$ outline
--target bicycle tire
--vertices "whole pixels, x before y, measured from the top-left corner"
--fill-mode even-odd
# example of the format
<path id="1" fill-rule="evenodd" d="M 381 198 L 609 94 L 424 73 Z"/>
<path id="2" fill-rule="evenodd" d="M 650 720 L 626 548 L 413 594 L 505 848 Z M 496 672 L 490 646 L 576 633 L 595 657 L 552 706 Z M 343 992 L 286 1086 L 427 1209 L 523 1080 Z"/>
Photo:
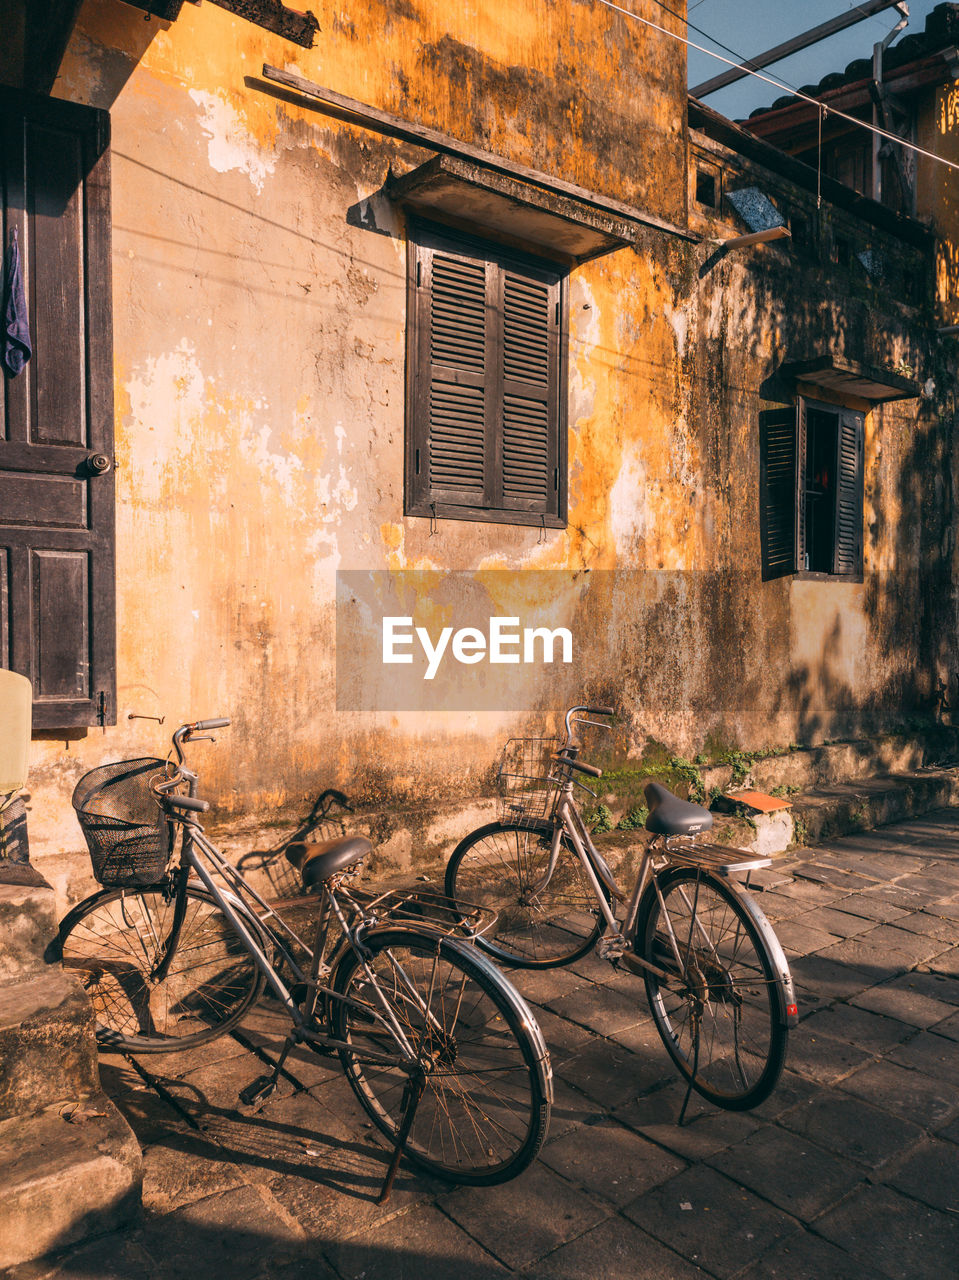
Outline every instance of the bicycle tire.
<path id="1" fill-rule="evenodd" d="M 97 1041 L 101 1049 L 143 1053 L 180 1051 L 208 1043 L 238 1024 L 262 994 L 264 978 L 242 940 L 207 891 L 191 884 L 186 888 L 186 910 L 171 964 L 164 978 L 158 982 L 150 974 L 162 957 L 173 919 L 174 899 L 165 885 L 137 889 L 106 889 L 81 902 L 61 923 L 57 946 L 64 968 L 77 972 L 95 1008 Z M 258 922 L 245 911 L 242 919 L 265 950 L 268 942 Z"/>
<path id="2" fill-rule="evenodd" d="M 569 965 L 591 950 L 603 930 L 604 920 L 597 906 L 595 892 L 576 852 L 564 834 L 559 859 L 549 882 L 532 904 L 523 901 L 526 890 L 540 878 L 547 866 L 553 829 L 549 823 L 519 824 L 498 821 L 479 828 L 463 839 L 450 857 L 445 874 L 446 896 L 487 907 L 497 912 L 497 921 L 487 933 L 476 937 L 476 945 L 499 961 L 523 968 L 544 969 Z M 607 901 L 610 894 L 600 882 Z"/>
<path id="3" fill-rule="evenodd" d="M 383 1012 L 368 974 L 374 973 L 381 993 L 425 1068 L 425 1087 L 403 1148 L 407 1157 L 427 1172 L 457 1183 L 492 1186 L 518 1175 L 533 1161 L 545 1138 L 551 1101 L 551 1078 L 547 1051 L 527 1006 L 493 965 L 467 944 L 417 930 L 390 929 L 364 937 L 362 958 L 351 948 L 340 961 L 333 978 L 333 990 L 358 1004 L 331 998 L 331 1028 L 336 1039 L 349 1042 L 352 1048 L 340 1051 L 341 1062 L 355 1095 L 380 1132 L 395 1143 L 404 1114 L 406 1084 L 410 1077 L 401 1060 L 394 1033 L 372 1011 Z M 364 1050 L 387 1053 L 397 1050 L 396 1063 L 364 1062 Z"/>
<path id="4" fill-rule="evenodd" d="M 785 1063 L 787 1032 L 780 1000 L 776 967 L 756 921 L 762 918 L 757 905 L 722 878 L 687 867 L 668 870 L 657 880 L 684 966 L 680 969 L 664 928 L 663 908 L 652 884 L 645 890 L 638 914 L 635 936 L 644 958 L 673 974 L 668 982 L 646 971 L 644 978 L 652 1016 L 665 1047 L 682 1074 L 702 1096 L 723 1109 L 747 1110 L 761 1103 L 773 1090 Z M 695 1041 L 697 1015 L 700 1019 L 698 1051 Z"/>

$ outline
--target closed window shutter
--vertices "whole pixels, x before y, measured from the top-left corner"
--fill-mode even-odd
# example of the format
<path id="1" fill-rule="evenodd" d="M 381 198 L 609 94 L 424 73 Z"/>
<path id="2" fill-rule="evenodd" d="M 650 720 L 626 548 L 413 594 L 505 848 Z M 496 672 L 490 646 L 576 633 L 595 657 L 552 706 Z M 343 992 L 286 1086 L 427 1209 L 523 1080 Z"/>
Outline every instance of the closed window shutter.
<path id="1" fill-rule="evenodd" d="M 560 392 L 565 372 L 561 346 L 562 273 L 546 264 L 522 263 L 507 251 L 419 223 L 411 243 L 409 359 L 407 405 L 407 513 L 532 524 L 542 517 L 553 526 L 562 525 L 564 498 Z"/>
<path id="2" fill-rule="evenodd" d="M 435 252 L 429 255 L 429 340 L 427 481 L 432 501 L 482 503 L 486 490 L 487 458 L 487 343 L 486 264 Z"/>
<path id="3" fill-rule="evenodd" d="M 859 575 L 862 570 L 863 483 L 864 421 L 862 415 L 849 411 L 842 411 L 839 422 L 837 471 L 838 481 L 835 546 L 833 572 L 842 575 Z"/>
<path id="4" fill-rule="evenodd" d="M 760 523 L 763 579 L 768 580 L 791 574 L 801 567 L 802 511 L 799 499 L 802 489 L 799 479 L 803 453 L 800 448 L 802 419 L 798 409 L 790 406 L 764 412 L 760 416 Z"/>
<path id="5" fill-rule="evenodd" d="M 503 284 L 502 505 L 508 508 L 555 513 L 558 508 L 558 486 L 555 431 L 549 429 L 555 419 L 553 396 L 556 380 L 554 371 L 557 354 L 557 322 L 558 284 L 505 272 Z"/>

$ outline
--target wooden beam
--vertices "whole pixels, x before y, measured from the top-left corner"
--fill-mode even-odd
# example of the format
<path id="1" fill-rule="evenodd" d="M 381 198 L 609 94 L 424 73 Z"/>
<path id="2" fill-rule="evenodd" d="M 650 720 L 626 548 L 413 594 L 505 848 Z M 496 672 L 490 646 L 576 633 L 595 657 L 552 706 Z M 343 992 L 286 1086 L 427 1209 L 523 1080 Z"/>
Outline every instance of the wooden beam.
<path id="1" fill-rule="evenodd" d="M 26 4 L 26 16 L 23 89 L 27 92 L 43 95 L 50 94 L 83 0 L 49 0 L 46 5 Z"/>
<path id="2" fill-rule="evenodd" d="M 287 7 L 279 0 L 212 0 L 215 4 L 263 28 L 281 36 L 305 48 L 312 48 L 320 25 L 312 12 L 301 12 Z"/>
<path id="3" fill-rule="evenodd" d="M 861 21 L 893 6 L 899 0 L 868 0 L 851 11 L 840 15 L 821 24 L 748 60 L 744 60 L 743 65 L 746 69 L 732 68 L 690 89 L 690 96 L 701 98 L 743 78 L 752 70 L 760 70 Z"/>
<path id="4" fill-rule="evenodd" d="M 614 198 L 600 194 L 478 148 L 439 131 L 405 121 L 401 118 L 325 88 L 298 75 L 264 64 L 262 73 L 264 78 L 317 101 L 321 110 L 346 121 L 442 154 L 457 156 L 541 188 L 568 196 L 590 206 L 688 241 L 698 242 L 700 237 Z"/>

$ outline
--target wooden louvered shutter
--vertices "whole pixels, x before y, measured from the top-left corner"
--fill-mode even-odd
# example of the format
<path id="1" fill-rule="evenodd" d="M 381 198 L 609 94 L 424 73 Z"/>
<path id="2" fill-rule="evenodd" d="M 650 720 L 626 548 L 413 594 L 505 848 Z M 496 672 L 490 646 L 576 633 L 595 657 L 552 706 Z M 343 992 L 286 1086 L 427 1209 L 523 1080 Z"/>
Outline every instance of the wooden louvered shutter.
<path id="1" fill-rule="evenodd" d="M 561 392 L 565 369 L 562 347 L 562 273 L 543 263 L 524 264 L 498 248 L 417 224 L 411 246 L 407 415 L 407 514 L 563 526 L 565 490 Z"/>
<path id="2" fill-rule="evenodd" d="M 502 479 L 501 505 L 507 509 L 558 514 L 559 483 L 556 430 L 550 427 L 557 419 L 556 393 L 557 387 L 559 283 L 506 271 L 502 272 L 503 292 L 503 374 L 500 470 Z"/>
<path id="3" fill-rule="evenodd" d="M 837 438 L 837 467 L 838 483 L 836 509 L 836 523 L 833 572 L 838 575 L 857 575 L 862 573 L 864 421 L 862 415 L 844 409 L 839 415 Z"/>
<path id="4" fill-rule="evenodd" d="M 785 407 L 760 414 L 760 523 L 763 579 L 768 580 L 796 572 L 803 564 L 803 545 L 804 522 L 802 505 L 804 460 L 803 436 L 804 420 L 800 407 Z"/>

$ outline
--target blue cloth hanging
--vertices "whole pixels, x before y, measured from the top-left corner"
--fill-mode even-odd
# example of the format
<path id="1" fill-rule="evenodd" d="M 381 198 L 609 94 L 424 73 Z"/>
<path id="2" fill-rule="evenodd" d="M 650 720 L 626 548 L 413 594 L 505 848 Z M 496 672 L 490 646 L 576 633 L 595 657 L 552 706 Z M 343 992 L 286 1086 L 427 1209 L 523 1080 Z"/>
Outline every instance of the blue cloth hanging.
<path id="1" fill-rule="evenodd" d="M 18 239 L 18 231 L 15 227 L 7 256 L 3 310 L 2 355 L 3 362 L 11 377 L 20 373 L 32 354 L 27 307 Z"/>

